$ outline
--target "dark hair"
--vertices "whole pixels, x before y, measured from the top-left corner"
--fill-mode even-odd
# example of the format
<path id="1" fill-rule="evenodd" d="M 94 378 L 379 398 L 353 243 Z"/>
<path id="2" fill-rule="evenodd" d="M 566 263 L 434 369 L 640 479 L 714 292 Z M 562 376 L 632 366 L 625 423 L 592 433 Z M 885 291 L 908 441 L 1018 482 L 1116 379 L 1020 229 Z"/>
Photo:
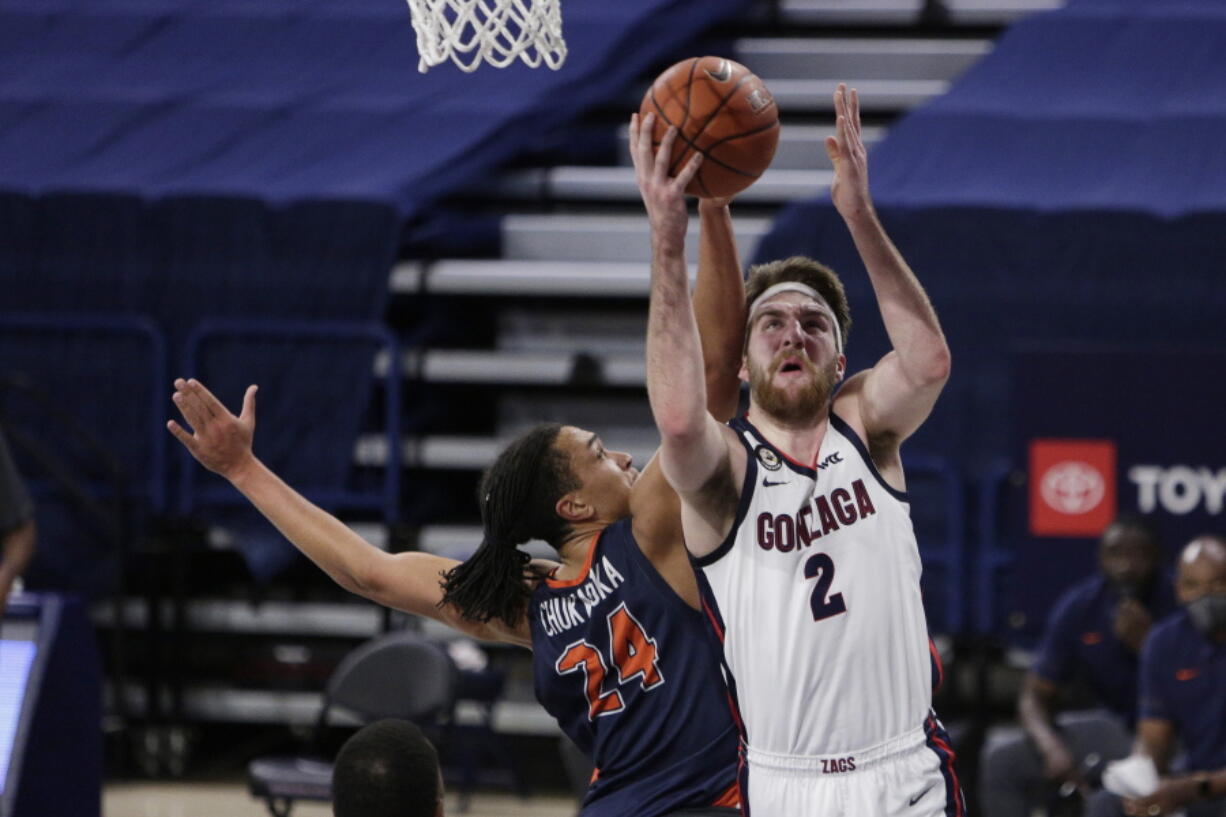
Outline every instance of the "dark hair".
<path id="1" fill-rule="evenodd" d="M 852 323 L 849 304 L 842 282 L 834 271 L 819 262 L 803 256 L 793 256 L 788 258 L 754 266 L 749 269 L 745 289 L 747 310 L 766 289 L 783 282 L 794 281 L 808 285 L 815 290 L 827 301 L 838 322 L 843 349 L 846 347 Z M 747 326 L 746 343 L 749 334 Z"/>
<path id="2" fill-rule="evenodd" d="M 417 726 L 403 720 L 383 719 L 364 727 L 348 739 L 337 754 L 332 778 L 334 817 L 434 817 L 441 796 L 438 757 L 434 748 Z"/>
<path id="3" fill-rule="evenodd" d="M 518 624 L 531 594 L 524 579 L 536 576 L 529 568 L 530 557 L 517 547 L 531 539 L 543 539 L 557 549 L 570 533 L 570 526 L 557 514 L 555 506 L 559 498 L 581 486 L 572 471 L 566 454 L 554 447 L 562 426 L 555 424 L 542 424 L 523 434 L 504 449 L 482 478 L 479 491 L 483 530 L 483 541 L 474 555 L 445 574 L 443 604 L 453 604 L 466 619 L 484 622 L 496 617 L 512 628 Z"/>

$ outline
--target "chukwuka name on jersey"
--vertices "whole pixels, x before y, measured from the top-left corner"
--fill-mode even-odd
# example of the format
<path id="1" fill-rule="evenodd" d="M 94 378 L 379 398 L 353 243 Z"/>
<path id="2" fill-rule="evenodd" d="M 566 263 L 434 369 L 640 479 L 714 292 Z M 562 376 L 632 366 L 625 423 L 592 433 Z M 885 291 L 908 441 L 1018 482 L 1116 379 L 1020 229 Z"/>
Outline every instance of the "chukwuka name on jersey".
<path id="1" fill-rule="evenodd" d="M 594 608 L 626 580 L 613 565 L 607 556 L 603 556 L 599 561 L 592 564 L 587 580 L 571 594 L 543 601 L 538 610 L 539 622 L 545 633 L 551 637 L 588 621 Z"/>

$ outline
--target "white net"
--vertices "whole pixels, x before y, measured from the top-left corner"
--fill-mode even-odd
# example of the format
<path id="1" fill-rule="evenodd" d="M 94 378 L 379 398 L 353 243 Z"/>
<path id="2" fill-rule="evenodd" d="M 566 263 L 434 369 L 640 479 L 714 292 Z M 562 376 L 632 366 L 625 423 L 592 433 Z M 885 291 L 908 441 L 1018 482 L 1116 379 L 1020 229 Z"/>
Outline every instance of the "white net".
<path id="1" fill-rule="evenodd" d="M 419 51 L 419 72 L 451 59 L 462 71 L 471 72 L 484 62 L 499 68 L 505 67 L 518 58 L 531 67 L 537 67 L 543 63 L 556 70 L 561 67 L 567 53 L 562 31 L 560 0 L 408 0 Z"/>

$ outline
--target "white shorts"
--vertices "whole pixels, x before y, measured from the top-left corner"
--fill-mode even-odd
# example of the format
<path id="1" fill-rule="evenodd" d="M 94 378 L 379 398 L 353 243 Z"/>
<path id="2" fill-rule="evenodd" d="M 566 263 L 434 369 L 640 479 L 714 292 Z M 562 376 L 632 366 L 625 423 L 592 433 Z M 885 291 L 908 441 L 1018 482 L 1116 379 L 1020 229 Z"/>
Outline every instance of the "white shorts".
<path id="1" fill-rule="evenodd" d="M 923 727 L 871 748 L 828 757 L 771 754 L 745 747 L 742 768 L 742 805 L 744 817 L 966 817 L 965 804 L 954 767 L 954 754 L 941 724 L 931 716 Z"/>

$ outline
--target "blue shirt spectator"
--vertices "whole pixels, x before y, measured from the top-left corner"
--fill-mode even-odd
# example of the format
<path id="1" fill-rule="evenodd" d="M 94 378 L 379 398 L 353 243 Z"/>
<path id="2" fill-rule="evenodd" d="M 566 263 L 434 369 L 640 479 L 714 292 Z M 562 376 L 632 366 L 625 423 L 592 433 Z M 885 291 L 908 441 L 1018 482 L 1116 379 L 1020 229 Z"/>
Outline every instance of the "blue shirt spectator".
<path id="1" fill-rule="evenodd" d="M 1137 693 L 1138 655 L 1151 623 L 1174 609 L 1173 593 L 1161 570 L 1161 548 L 1156 530 L 1145 517 L 1121 516 L 1103 531 L 1098 550 L 1099 572 L 1071 587 L 1060 599 L 1049 618 L 1039 653 L 1023 683 L 1018 702 L 1019 728 L 997 727 L 988 734 L 981 757 L 980 802 L 991 804 L 992 817 L 1028 817 L 1064 785 L 1084 785 L 1084 773 L 1090 766 L 1127 756 L 1131 745 Z M 1075 680 L 1083 680 L 1097 699 L 1098 709 L 1057 713 L 1061 695 Z"/>
<path id="2" fill-rule="evenodd" d="M 1115 630 L 1117 610 L 1126 597 L 1101 574 L 1097 574 L 1071 587 L 1061 598 L 1051 614 L 1032 670 L 1038 676 L 1057 685 L 1063 685 L 1079 679 L 1085 681 L 1097 699 L 1131 726 L 1135 721 L 1138 684 L 1138 656 L 1134 650 L 1120 640 Z M 1137 600 L 1155 621 L 1171 613 L 1176 607 L 1173 590 L 1169 581 L 1160 577 Z"/>
<path id="3" fill-rule="evenodd" d="M 1097 793 L 1088 804 L 1087 813 L 1093 817 L 1128 815 L 1166 815 L 1184 812 L 1189 817 L 1223 817 L 1226 813 L 1226 538 L 1206 534 L 1186 545 L 1179 560 L 1176 592 L 1182 610 L 1153 627 L 1145 644 L 1141 659 L 1141 686 L 1135 751 L 1150 757 L 1161 776 L 1157 789 L 1147 796 L 1121 801 L 1107 791 Z M 1187 754 L 1183 772 L 1172 772 L 1170 767 L 1177 743 L 1181 741 Z"/>
<path id="4" fill-rule="evenodd" d="M 1143 650 L 1139 718 L 1170 721 L 1179 735 L 1187 755 L 1187 766 L 1191 769 L 1214 769 L 1226 767 L 1226 641 L 1212 641 L 1194 625 L 1185 609 L 1163 621 L 1153 629 Z"/>

